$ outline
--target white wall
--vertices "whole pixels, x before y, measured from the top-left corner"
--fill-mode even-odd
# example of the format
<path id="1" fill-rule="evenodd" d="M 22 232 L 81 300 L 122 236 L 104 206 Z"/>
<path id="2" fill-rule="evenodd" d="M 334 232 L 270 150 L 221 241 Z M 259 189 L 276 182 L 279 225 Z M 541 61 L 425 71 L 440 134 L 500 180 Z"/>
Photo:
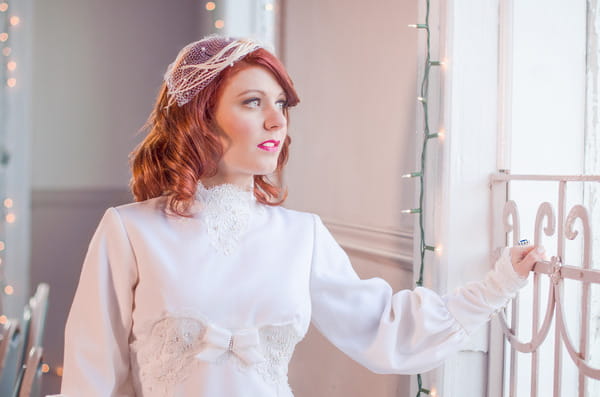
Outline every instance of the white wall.
<path id="1" fill-rule="evenodd" d="M 417 33 L 406 26 L 417 21 L 417 2 L 380 1 L 376 2 L 319 0 L 283 1 L 284 31 L 282 56 L 301 98 L 301 104 L 291 112 L 290 134 L 292 138 L 291 155 L 286 177 L 289 187 L 289 198 L 285 206 L 320 214 L 341 244 L 351 255 L 354 266 L 362 277 L 383 276 L 395 289 L 412 288 L 412 232 L 414 217 L 399 214 L 401 209 L 414 207 L 414 181 L 400 180 L 400 175 L 414 170 L 416 101 Z M 320 336 L 316 330 L 312 329 L 307 338 L 296 351 L 290 372 L 290 382 L 297 396 L 389 396 L 408 395 L 408 377 L 374 375 L 344 356 Z"/>
<path id="2" fill-rule="evenodd" d="M 36 2 L 33 47 L 35 63 L 33 74 L 33 168 L 32 183 L 34 189 L 127 188 L 129 177 L 127 156 L 140 138 L 135 135 L 145 121 L 150 111 L 168 63 L 172 61 L 181 47 L 198 38 L 198 3 L 192 0 L 172 2 L 158 1 L 81 1 L 60 0 L 49 2 Z"/>
<path id="3" fill-rule="evenodd" d="M 414 169 L 415 150 L 416 32 L 406 26 L 417 19 L 417 5 L 410 2 L 381 1 L 376 4 L 358 1 L 339 2 L 310 0 L 301 2 L 287 1 L 284 9 L 286 34 L 283 56 L 301 97 L 300 106 L 292 111 L 290 133 L 293 139 L 292 154 L 287 172 L 291 192 L 289 205 L 306 210 L 316 211 L 329 219 L 354 221 L 358 224 L 412 231 L 412 218 L 400 216 L 400 210 L 414 205 L 412 194 L 413 182 L 398 180 L 401 174 Z"/>

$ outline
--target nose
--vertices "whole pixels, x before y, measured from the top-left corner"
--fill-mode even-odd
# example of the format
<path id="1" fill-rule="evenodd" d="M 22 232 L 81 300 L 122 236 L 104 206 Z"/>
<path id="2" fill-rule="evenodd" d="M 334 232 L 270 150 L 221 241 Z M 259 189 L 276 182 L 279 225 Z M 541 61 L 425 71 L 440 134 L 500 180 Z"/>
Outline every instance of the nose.
<path id="1" fill-rule="evenodd" d="M 286 127 L 287 120 L 282 109 L 277 106 L 274 106 L 269 108 L 266 112 L 264 126 L 266 130 L 271 131 L 277 131 Z"/>

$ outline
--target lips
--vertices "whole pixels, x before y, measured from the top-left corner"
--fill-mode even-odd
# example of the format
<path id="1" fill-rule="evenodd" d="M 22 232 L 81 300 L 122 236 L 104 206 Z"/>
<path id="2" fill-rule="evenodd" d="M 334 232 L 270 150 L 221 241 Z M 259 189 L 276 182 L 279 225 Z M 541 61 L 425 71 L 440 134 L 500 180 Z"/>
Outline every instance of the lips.
<path id="1" fill-rule="evenodd" d="M 259 144 L 258 147 L 263 150 L 271 152 L 277 151 L 280 143 L 280 141 L 274 140 L 268 140 Z"/>

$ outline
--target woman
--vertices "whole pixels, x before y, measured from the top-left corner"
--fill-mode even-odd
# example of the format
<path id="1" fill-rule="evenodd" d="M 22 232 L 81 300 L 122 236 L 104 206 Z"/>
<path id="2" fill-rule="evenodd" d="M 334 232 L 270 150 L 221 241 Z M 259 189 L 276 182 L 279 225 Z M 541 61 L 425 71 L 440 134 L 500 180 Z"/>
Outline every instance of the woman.
<path id="1" fill-rule="evenodd" d="M 253 41 L 212 36 L 186 46 L 167 70 L 164 83 L 148 125 L 150 132 L 132 155 L 134 203 L 107 210 L 92 240 L 67 324 L 62 394 L 69 396 L 293 396 L 287 382 L 287 366 L 296 344 L 303 338 L 311 321 L 336 346 L 357 361 L 375 372 L 405 374 L 431 370 L 450 354 L 522 287 L 533 264 L 542 257 L 533 247 L 507 249 L 483 282 L 473 283 L 443 297 L 423 287 L 394 293 L 383 279 L 359 280 L 346 255 L 316 215 L 281 208 L 286 194 L 277 182 L 287 159 L 290 139 L 287 135 L 288 109 L 300 101 L 280 61 Z"/>

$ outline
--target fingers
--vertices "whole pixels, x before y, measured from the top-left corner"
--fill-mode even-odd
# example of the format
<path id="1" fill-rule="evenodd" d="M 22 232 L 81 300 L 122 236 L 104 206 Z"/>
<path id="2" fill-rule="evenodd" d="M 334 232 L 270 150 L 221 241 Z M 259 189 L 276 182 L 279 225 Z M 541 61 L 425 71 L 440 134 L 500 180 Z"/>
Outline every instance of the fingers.
<path id="1" fill-rule="evenodd" d="M 541 246 L 535 247 L 534 245 L 524 257 L 521 262 L 522 262 L 523 266 L 528 267 L 530 271 L 531 270 L 536 262 L 541 261 L 544 259 L 543 254 L 545 253 L 545 249 Z"/>
<path id="2" fill-rule="evenodd" d="M 532 269 L 535 263 L 545 259 L 545 249 L 541 246 L 527 246 L 523 247 L 512 247 L 510 252 L 512 264 L 514 269 L 520 276 L 525 278 Z"/>

